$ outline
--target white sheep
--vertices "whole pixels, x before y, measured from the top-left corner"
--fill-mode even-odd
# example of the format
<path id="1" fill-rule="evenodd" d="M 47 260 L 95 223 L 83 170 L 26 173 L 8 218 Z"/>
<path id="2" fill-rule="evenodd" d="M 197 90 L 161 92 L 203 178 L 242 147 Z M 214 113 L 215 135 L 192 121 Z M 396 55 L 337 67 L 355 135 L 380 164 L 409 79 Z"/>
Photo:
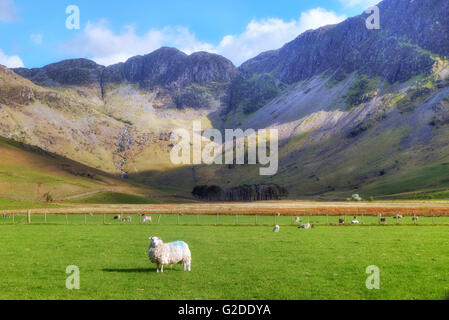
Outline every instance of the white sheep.
<path id="1" fill-rule="evenodd" d="M 394 217 L 394 219 L 401 220 L 399 219 L 403 219 L 403 216 L 399 214 L 396 214 Z"/>
<path id="2" fill-rule="evenodd" d="M 275 233 L 280 231 L 280 226 L 279 225 L 275 225 L 273 231 L 274 233 L 275 231 Z"/>
<path id="3" fill-rule="evenodd" d="M 157 264 L 157 272 L 163 272 L 164 266 L 178 264 L 183 264 L 184 270 L 188 269 L 188 271 L 191 271 L 191 252 L 186 242 L 180 241 L 165 244 L 160 237 L 151 237 L 150 240 L 151 240 L 149 248 L 149 258 L 151 262 Z"/>
<path id="4" fill-rule="evenodd" d="M 302 222 L 301 221 L 300 217 L 297 216 L 295 220 L 296 223 Z"/>
<path id="5" fill-rule="evenodd" d="M 313 227 L 314 226 L 309 223 L 306 224 L 304 224 L 299 227 L 301 229 L 309 229 Z"/>
<path id="6" fill-rule="evenodd" d="M 144 224 L 146 222 L 150 222 L 151 224 L 152 220 L 152 217 L 150 216 L 145 216 L 143 220 Z"/>
<path id="7" fill-rule="evenodd" d="M 356 219 L 355 219 L 351 222 L 353 225 L 357 225 L 361 223 Z"/>

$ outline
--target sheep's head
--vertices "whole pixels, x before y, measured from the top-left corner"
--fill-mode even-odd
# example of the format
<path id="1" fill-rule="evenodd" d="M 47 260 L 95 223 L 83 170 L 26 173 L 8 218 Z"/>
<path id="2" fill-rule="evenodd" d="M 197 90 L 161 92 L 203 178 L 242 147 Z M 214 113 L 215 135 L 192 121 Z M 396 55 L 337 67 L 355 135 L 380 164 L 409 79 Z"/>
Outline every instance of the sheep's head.
<path id="1" fill-rule="evenodd" d="M 162 239 L 158 237 L 150 237 L 151 243 L 150 242 L 150 247 L 154 247 L 153 248 L 163 243 Z"/>

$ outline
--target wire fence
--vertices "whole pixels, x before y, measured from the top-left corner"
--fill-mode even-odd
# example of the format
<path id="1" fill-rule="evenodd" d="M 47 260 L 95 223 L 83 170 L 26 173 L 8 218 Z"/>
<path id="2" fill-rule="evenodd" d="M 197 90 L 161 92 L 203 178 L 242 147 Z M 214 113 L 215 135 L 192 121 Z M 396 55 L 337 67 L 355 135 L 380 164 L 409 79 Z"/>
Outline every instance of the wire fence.
<path id="1" fill-rule="evenodd" d="M 134 214 L 119 215 L 115 214 L 72 213 L 68 214 L 42 213 L 33 213 L 29 212 L 25 214 L 5 214 L 0 216 L 0 225 L 18 225 L 23 224 L 40 225 L 159 225 L 210 226 L 271 226 L 275 225 L 284 226 L 298 226 L 309 223 L 318 226 L 369 226 L 384 225 L 388 226 L 413 225 L 444 225 L 449 226 L 449 216 L 443 215 L 419 216 L 409 215 L 405 215 L 401 218 L 397 216 L 385 216 L 363 215 L 356 216 L 348 215 L 300 215 L 296 216 L 286 215 L 245 215 L 217 214 L 213 215 L 189 214 L 154 214 L 150 215 Z"/>

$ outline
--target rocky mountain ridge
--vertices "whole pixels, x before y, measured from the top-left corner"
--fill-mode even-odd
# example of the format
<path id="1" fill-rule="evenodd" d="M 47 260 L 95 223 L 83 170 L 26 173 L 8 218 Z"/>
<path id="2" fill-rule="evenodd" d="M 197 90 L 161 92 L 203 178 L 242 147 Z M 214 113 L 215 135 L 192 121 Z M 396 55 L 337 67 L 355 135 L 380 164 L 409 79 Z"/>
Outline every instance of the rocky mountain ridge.
<path id="1" fill-rule="evenodd" d="M 443 172 L 444 163 L 449 162 L 449 105 L 448 101 L 449 89 L 449 3 L 445 0 L 386 0 L 379 4 L 381 15 L 381 30 L 368 30 L 365 25 L 367 14 L 351 18 L 339 24 L 305 32 L 280 49 L 263 53 L 236 68 L 230 61 L 217 55 L 202 52 L 187 55 L 174 48 L 162 48 L 150 54 L 131 58 L 127 62 L 105 67 L 85 59 L 69 60 L 37 69 L 15 69 L 16 74 L 5 72 L 0 85 L 2 135 L 31 144 L 109 172 L 151 185 L 177 190 L 189 195 L 194 185 L 218 185 L 227 189 L 240 185 L 277 184 L 288 189 L 292 197 L 345 198 L 355 190 L 363 195 L 378 195 L 449 187 L 449 177 Z M 247 166 L 193 166 L 179 167 L 171 164 L 169 158 L 171 142 L 167 138 L 175 128 L 191 129 L 192 121 L 201 121 L 204 128 L 277 128 L 280 136 L 279 171 L 274 177 L 262 178 L 257 174 L 258 168 Z M 425 176 L 407 183 L 408 176 Z"/>

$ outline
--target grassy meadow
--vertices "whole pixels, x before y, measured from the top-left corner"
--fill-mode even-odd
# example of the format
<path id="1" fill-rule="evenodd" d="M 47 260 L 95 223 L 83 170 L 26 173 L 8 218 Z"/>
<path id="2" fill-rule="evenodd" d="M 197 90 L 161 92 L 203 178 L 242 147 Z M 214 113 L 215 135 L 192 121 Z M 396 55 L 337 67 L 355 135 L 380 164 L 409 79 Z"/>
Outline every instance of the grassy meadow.
<path id="1" fill-rule="evenodd" d="M 64 225 L 64 216 L 51 216 L 52 222 L 27 225 L 19 220 L 15 225 L 6 223 L 0 224 L 2 243 L 0 247 L 0 299 L 233 299 L 443 299 L 449 292 L 449 275 L 446 268 L 449 263 L 449 227 L 425 225 L 391 226 L 320 226 L 310 230 L 301 230 L 294 226 L 289 226 L 287 220 L 279 233 L 272 233 L 272 226 L 236 226 L 229 215 L 221 226 L 205 225 L 178 225 L 177 216 L 163 216 L 159 224 L 140 224 L 134 219 L 132 224 L 121 224 L 108 217 L 108 225 L 103 225 L 101 215 L 89 217 L 88 225 L 83 225 L 85 218 L 69 216 L 69 225 Z M 155 266 L 148 261 L 147 250 L 150 236 L 160 236 L 166 241 L 184 240 L 189 243 L 192 253 L 192 272 L 184 273 L 181 266 L 166 269 L 166 274 L 157 274 Z M 66 269 L 70 264 L 80 267 L 81 289 L 72 291 L 65 289 Z M 380 290 L 369 290 L 365 288 L 366 267 L 374 264 L 380 268 Z M 197 218 L 182 216 L 181 219 Z"/>

